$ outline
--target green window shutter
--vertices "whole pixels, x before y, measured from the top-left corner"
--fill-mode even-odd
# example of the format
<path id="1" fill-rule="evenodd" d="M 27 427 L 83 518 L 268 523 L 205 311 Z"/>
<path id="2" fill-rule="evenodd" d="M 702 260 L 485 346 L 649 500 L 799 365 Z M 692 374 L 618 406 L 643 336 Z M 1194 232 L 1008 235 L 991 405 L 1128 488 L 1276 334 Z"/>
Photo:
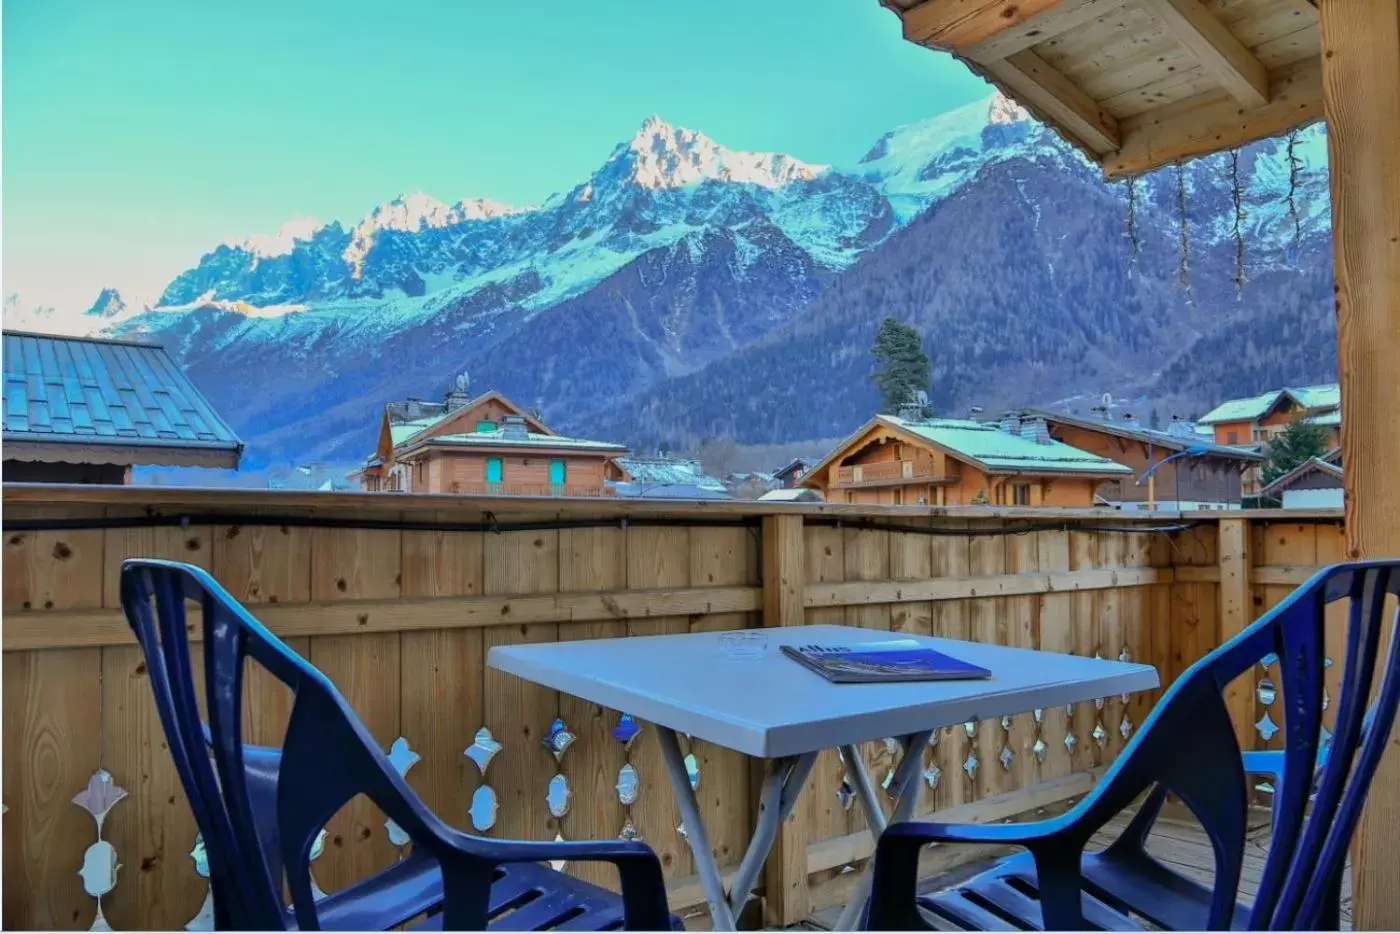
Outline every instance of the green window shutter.
<path id="1" fill-rule="evenodd" d="M 475 428 L 475 433 L 490 433 L 495 431 L 497 426 L 493 421 L 487 420 L 477 421 Z"/>
<path id="2" fill-rule="evenodd" d="M 564 485 L 566 482 L 566 462 L 562 459 L 554 459 L 550 461 L 549 474 L 549 483 L 556 485 Z"/>
<path id="3" fill-rule="evenodd" d="M 486 483 L 501 483 L 503 480 L 503 465 L 501 457 L 491 457 L 487 459 L 486 470 Z"/>

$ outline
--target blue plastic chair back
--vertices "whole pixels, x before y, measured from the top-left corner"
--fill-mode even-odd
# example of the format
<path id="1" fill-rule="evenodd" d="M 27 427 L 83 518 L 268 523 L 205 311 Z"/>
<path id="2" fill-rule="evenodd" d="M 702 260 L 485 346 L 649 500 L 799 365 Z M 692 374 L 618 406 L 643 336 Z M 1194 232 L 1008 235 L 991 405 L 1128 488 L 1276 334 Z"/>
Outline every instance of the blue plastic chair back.
<path id="1" fill-rule="evenodd" d="M 953 825 L 908 823 L 892 825 L 879 841 L 868 921 L 873 929 L 928 926 L 914 905 L 918 848 L 931 840 L 1010 842 L 1025 846 L 1033 860 L 1039 913 L 1046 929 L 1071 930 L 1084 928 L 1085 872 L 1107 884 L 1108 874 L 1145 893 L 1126 869 L 1141 861 L 1141 840 L 1126 832 L 1102 854 L 1084 854 L 1094 834 L 1150 790 L 1156 807 L 1167 792 L 1175 794 L 1193 812 L 1211 842 L 1216 868 L 1205 927 L 1217 931 L 1244 923 L 1252 930 L 1308 930 L 1337 928 L 1339 896 L 1347 849 L 1400 706 L 1400 639 L 1394 615 L 1387 621 L 1387 597 L 1400 595 L 1400 559 L 1334 565 L 1323 569 L 1244 631 L 1191 666 L 1169 689 L 1094 790 L 1066 814 L 1035 824 L 968 828 L 963 834 Z M 1282 779 L 1276 790 L 1273 836 L 1256 897 L 1246 920 L 1238 912 L 1238 893 L 1246 840 L 1249 793 L 1241 752 L 1224 694 L 1227 687 L 1272 653 L 1278 657 L 1285 719 Z M 1332 735 L 1325 756 L 1323 716 L 1326 608 L 1349 600 L 1346 650 Z M 1189 927 L 1200 927 L 1193 910 L 1182 913 L 1177 905 L 1133 905 L 1134 895 L 1116 884 L 1107 899 L 1143 916 L 1190 918 Z M 1151 898 L 1194 900 L 1194 894 L 1157 886 Z M 1386 628 L 1392 630 L 1388 649 L 1383 651 Z"/>
<path id="2" fill-rule="evenodd" d="M 1228 928 L 1235 909 L 1247 826 L 1248 786 L 1223 690 L 1271 653 L 1278 656 L 1285 717 L 1284 773 L 1276 798 L 1272 842 L 1249 921 L 1251 930 L 1334 928 L 1336 903 L 1348 847 L 1400 703 L 1400 638 L 1392 638 L 1385 657 L 1381 656 L 1387 595 L 1400 594 L 1400 560 L 1339 564 L 1320 571 L 1243 632 L 1194 664 L 1173 684 L 1104 779 L 1105 793 L 1094 808 L 1108 819 L 1155 783 L 1178 795 L 1196 816 L 1213 844 L 1216 874 L 1209 928 Z M 1322 723 L 1326 606 L 1349 599 L 1345 659 L 1330 746 L 1321 756 L 1326 732 Z M 1380 672 L 1379 691 L 1371 712 L 1366 711 Z"/>
<path id="3" fill-rule="evenodd" d="M 494 867 L 455 846 L 442 845 L 447 838 L 470 839 L 441 823 L 414 795 L 330 681 L 264 628 L 207 573 L 184 564 L 154 560 L 128 560 L 122 567 L 121 590 L 124 609 L 143 649 L 157 707 L 180 778 L 204 838 L 219 929 L 271 930 L 290 927 L 281 895 L 284 869 L 297 929 L 319 929 L 309 870 L 311 848 L 321 827 L 352 798 L 363 793 L 439 863 L 452 894 L 444 911 L 444 925 L 457 930 L 479 925 L 486 914 Z M 250 803 L 249 771 L 242 730 L 244 670 L 250 657 L 294 692 L 294 702 L 271 789 L 276 807 L 256 810 L 274 816 L 261 821 Z M 186 600 L 197 602 L 201 609 L 208 731 L 201 722 L 190 661 Z"/>

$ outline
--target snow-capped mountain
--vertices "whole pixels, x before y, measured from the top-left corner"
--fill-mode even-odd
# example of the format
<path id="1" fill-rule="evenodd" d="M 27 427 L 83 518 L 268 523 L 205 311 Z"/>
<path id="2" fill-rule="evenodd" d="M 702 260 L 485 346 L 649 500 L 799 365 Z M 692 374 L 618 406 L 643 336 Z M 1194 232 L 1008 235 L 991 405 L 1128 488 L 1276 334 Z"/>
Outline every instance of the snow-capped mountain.
<path id="1" fill-rule="evenodd" d="M 115 288 L 108 287 L 103 289 L 94 303 L 84 314 L 89 317 L 93 317 L 101 319 L 111 319 L 121 317 L 128 311 L 128 307 L 121 295 Z"/>
<path id="2" fill-rule="evenodd" d="M 900 235 L 969 191 L 989 184 L 1024 208 L 1032 260 L 1045 268 L 1021 301 L 1076 302 L 1075 243 L 1060 221 L 1075 216 L 1069 193 L 1095 201 L 1095 217 L 1124 216 L 1127 189 L 1103 184 L 1086 161 L 1014 103 L 994 94 L 957 110 L 887 132 L 850 166 L 816 165 L 785 154 L 735 151 L 699 132 L 650 117 L 578 184 L 534 207 L 510 207 L 478 197 L 443 203 L 417 191 L 381 204 L 361 218 L 321 222 L 297 217 L 272 234 L 220 243 L 169 284 L 151 309 L 103 293 L 84 325 L 159 340 L 176 353 L 252 447 L 250 454 L 354 458 L 370 445 L 375 408 L 390 396 L 430 393 L 463 366 L 566 427 L 588 432 L 593 414 L 692 375 L 767 338 L 804 327 L 810 314 L 839 311 L 844 282 L 907 238 Z M 1320 129 L 1305 131 L 1291 148 L 1274 141 L 1243 149 L 1238 161 L 1252 271 L 1289 268 L 1301 246 L 1327 234 L 1325 145 Z M 1185 169 L 1192 249 L 1209 252 L 1229 240 L 1233 230 L 1232 183 L 1226 157 L 1211 157 Z M 1174 227 L 1179 204 L 1179 183 L 1169 170 L 1137 185 L 1136 221 L 1146 232 Z M 863 350 L 818 343 L 807 347 L 816 366 Z M 990 238 L 977 258 L 996 264 L 1011 247 Z M 930 307 L 939 295 L 895 293 L 899 301 Z M 953 236 L 984 235 L 975 213 Z M 265 374 L 258 394 L 243 387 L 248 372 Z M 1115 229 L 1105 234 L 1119 253 L 1127 244 Z M 1090 333 L 1062 339 L 1093 342 L 1102 336 Z M 1286 195 L 1290 185 L 1300 194 L 1289 208 Z"/>

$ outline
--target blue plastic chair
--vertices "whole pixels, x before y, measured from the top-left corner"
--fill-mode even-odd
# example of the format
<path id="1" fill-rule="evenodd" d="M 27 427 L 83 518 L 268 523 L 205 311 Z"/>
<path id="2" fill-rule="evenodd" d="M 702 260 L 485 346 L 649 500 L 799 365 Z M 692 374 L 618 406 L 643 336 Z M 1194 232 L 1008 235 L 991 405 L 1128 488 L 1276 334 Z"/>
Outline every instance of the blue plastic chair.
<path id="1" fill-rule="evenodd" d="M 1380 654 L 1386 594 L 1400 594 L 1400 560 L 1342 564 L 1323 569 L 1257 622 L 1192 666 L 1176 681 L 1093 791 L 1063 816 L 1031 824 L 961 825 L 909 822 L 890 826 L 878 841 L 867 921 L 871 929 L 923 930 L 936 925 L 985 930 L 1142 929 L 1139 917 L 1162 929 L 1336 929 L 1346 851 L 1400 705 L 1400 632 L 1393 635 L 1386 657 Z M 1286 743 L 1276 796 L 1272 843 L 1253 905 L 1237 901 L 1246 833 L 1248 786 L 1244 762 L 1223 697 L 1223 688 L 1272 652 L 1281 658 Z M 1146 791 L 1150 801 L 1169 792 L 1180 798 L 1199 820 L 1212 845 L 1216 867 L 1213 888 L 1190 880 L 1147 855 L 1139 838 L 1127 832 L 1102 852 L 1084 852 L 1092 836 Z M 931 842 L 1001 844 L 1027 849 L 945 893 L 916 898 L 919 850 Z M 1325 606 L 1350 598 L 1344 670 L 1331 745 L 1320 759 Z M 1370 714 L 1364 713 L 1379 671 L 1380 689 Z"/>
<path id="2" fill-rule="evenodd" d="M 405 782 L 329 679 L 278 640 L 203 570 L 176 562 L 128 559 L 121 568 L 121 594 L 126 616 L 140 643 L 170 750 L 206 846 L 217 929 L 265 930 L 292 929 L 384 930 L 424 917 L 419 926 L 452 930 L 558 930 L 666 929 L 680 926 L 669 913 L 659 860 L 642 842 L 522 842 L 478 838 L 453 829 L 430 812 Z M 412 854 L 389 868 L 320 900 L 313 899 L 309 855 L 321 827 L 346 804 L 363 793 L 412 839 Z M 251 658 L 292 690 L 295 699 L 281 749 L 247 746 L 242 741 L 244 659 Z M 185 607 L 186 599 L 201 604 L 208 727 L 200 719 L 192 675 Z M 550 860 L 601 861 L 617 865 L 622 884 L 621 896 L 540 865 Z M 283 901 L 283 872 L 293 902 L 290 910 Z"/>

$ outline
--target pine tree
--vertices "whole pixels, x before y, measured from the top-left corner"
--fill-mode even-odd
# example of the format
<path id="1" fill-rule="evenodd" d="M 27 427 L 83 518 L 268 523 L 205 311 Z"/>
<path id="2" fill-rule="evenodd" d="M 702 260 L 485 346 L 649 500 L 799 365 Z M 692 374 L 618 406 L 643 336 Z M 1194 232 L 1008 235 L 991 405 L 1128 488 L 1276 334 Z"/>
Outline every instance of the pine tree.
<path id="1" fill-rule="evenodd" d="M 893 317 L 886 317 L 878 330 L 872 351 L 877 363 L 877 368 L 872 378 L 882 394 L 885 413 L 897 413 L 901 405 L 914 401 L 918 392 L 929 388 L 931 368 L 930 360 L 923 350 L 919 333 L 914 328 L 901 323 Z"/>
<path id="2" fill-rule="evenodd" d="M 1313 457 L 1324 455 L 1327 449 L 1327 433 L 1322 427 L 1310 424 L 1301 418 L 1295 418 L 1284 430 L 1269 442 L 1269 459 L 1263 470 L 1263 481 L 1267 485 Z"/>

